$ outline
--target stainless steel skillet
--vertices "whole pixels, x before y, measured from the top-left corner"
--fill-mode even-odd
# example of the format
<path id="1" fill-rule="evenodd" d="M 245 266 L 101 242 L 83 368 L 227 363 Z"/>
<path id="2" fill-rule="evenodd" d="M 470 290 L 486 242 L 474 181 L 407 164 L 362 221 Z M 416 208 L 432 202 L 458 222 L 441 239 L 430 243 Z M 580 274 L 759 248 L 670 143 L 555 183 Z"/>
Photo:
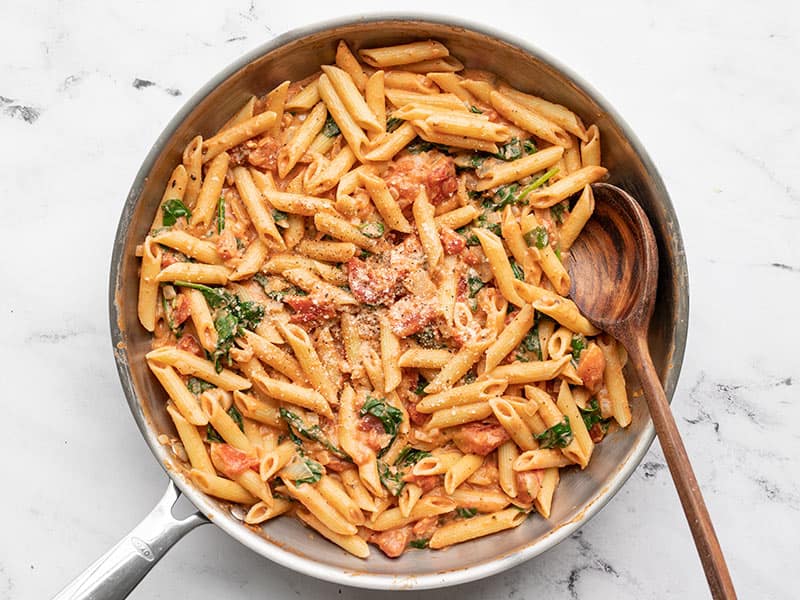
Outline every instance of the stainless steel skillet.
<path id="1" fill-rule="evenodd" d="M 659 247 L 660 265 L 658 298 L 649 334 L 653 358 L 669 398 L 675 390 L 685 347 L 688 318 L 688 282 L 686 261 L 677 219 L 662 180 L 635 135 L 599 94 L 560 64 L 526 42 L 477 24 L 468 24 L 452 18 L 388 15 L 328 22 L 284 34 L 240 58 L 198 91 L 170 122 L 145 159 L 125 203 L 114 243 L 110 275 L 110 327 L 119 375 L 129 407 L 146 442 L 170 479 L 166 494 L 146 519 L 61 593 L 58 598 L 123 598 L 174 543 L 196 526 L 211 521 L 253 551 L 298 572 L 345 585 L 376 589 L 421 589 L 454 585 L 493 575 L 540 554 L 570 535 L 609 501 L 636 468 L 653 440 L 654 432 L 643 401 L 632 398 L 633 424 L 627 430 L 615 432 L 596 448 L 591 465 L 584 472 L 567 472 L 562 479 L 550 520 L 531 518 L 514 530 L 454 547 L 445 552 L 413 551 L 394 561 L 376 552 L 366 561 L 355 559 L 290 519 L 279 519 L 258 530 L 246 527 L 232 515 L 230 507 L 203 494 L 185 477 L 180 462 L 157 440 L 159 434 L 174 431 L 165 410 L 164 393 L 150 374 L 143 357 L 149 346 L 149 334 L 138 325 L 136 310 L 138 260 L 134 255 L 135 246 L 144 238 L 170 172 L 179 161 L 183 147 L 195 134 L 211 135 L 252 93 L 261 94 L 285 79 L 299 79 L 317 70 L 318 65 L 332 62 L 337 41 L 342 38 L 359 47 L 378 46 L 417 38 L 442 40 L 467 66 L 494 71 L 515 86 L 573 108 L 586 122 L 600 125 L 605 163 L 611 171 L 611 180 L 640 200 L 654 228 Z M 169 510 L 181 492 L 199 509 L 194 515 L 178 521 Z"/>

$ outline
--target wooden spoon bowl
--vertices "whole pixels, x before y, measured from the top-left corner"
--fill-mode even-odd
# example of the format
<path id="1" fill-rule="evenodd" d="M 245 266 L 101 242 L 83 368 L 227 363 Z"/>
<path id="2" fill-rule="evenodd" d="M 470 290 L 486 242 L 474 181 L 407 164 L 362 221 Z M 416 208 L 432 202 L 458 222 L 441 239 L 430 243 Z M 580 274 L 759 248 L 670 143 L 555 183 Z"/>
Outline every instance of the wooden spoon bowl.
<path id="1" fill-rule="evenodd" d="M 713 598 L 730 600 L 737 597 L 710 517 L 649 351 L 647 334 L 655 302 L 658 276 L 658 251 L 655 236 L 646 214 L 631 196 L 616 186 L 599 183 L 592 186 L 595 199 L 595 211 L 570 249 L 571 296 L 583 314 L 597 327 L 618 340 L 627 350 L 630 363 L 638 375 L 659 440 L 685 512 L 709 585 Z"/>

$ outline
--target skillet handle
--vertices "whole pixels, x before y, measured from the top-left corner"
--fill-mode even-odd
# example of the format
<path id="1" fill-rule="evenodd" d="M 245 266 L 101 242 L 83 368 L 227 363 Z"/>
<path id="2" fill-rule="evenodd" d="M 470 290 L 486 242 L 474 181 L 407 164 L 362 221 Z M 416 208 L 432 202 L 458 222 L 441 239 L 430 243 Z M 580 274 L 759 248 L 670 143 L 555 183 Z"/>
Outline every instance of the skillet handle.
<path id="1" fill-rule="evenodd" d="M 171 510 L 181 493 L 171 480 L 165 493 L 153 510 L 128 534 L 55 596 L 53 600 L 114 600 L 126 598 L 129 594 L 173 545 L 194 528 L 209 522 L 202 513 L 197 512 L 182 520 L 175 519 Z"/>

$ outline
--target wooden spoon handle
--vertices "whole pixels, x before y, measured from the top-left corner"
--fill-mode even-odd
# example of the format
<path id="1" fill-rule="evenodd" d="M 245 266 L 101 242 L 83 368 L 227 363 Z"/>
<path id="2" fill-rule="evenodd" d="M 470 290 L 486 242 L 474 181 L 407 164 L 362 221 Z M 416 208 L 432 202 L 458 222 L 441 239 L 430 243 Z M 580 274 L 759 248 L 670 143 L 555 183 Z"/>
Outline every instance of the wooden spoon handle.
<path id="1" fill-rule="evenodd" d="M 676 487 L 702 563 L 713 599 L 736 600 L 736 593 L 714 528 L 668 402 L 652 361 L 646 339 L 642 336 L 637 336 L 627 348 L 640 380 L 663 452 Z"/>

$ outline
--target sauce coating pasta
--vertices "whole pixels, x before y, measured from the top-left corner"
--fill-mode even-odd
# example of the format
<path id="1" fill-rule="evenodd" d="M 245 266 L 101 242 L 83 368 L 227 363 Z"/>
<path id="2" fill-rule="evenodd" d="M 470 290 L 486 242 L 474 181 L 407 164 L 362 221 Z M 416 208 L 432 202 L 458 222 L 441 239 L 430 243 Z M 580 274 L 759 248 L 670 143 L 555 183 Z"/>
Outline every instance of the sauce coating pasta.
<path id="1" fill-rule="evenodd" d="M 251 524 L 285 515 L 294 517 L 355 556 L 367 558 L 371 543 L 393 558 L 412 548 L 441 548 L 517 526 L 530 514 L 549 519 L 561 469 L 584 469 L 612 422 L 624 427 L 631 421 L 623 372 L 625 351 L 593 327 L 566 296 L 571 284 L 564 264 L 570 247 L 595 208 L 590 184 L 604 177 L 598 127 L 585 125 L 570 109 L 515 89 L 491 73 L 464 68 L 443 43 L 431 40 L 355 51 L 340 41 L 335 62 L 302 81 L 286 81 L 259 98 L 252 97 L 212 138 L 194 137 L 174 171 L 139 253 L 142 258 L 138 312 L 143 326 L 154 334 L 147 362 L 164 389 L 177 437 L 161 436 L 187 463 L 187 475 L 206 493 L 244 506 Z"/>

